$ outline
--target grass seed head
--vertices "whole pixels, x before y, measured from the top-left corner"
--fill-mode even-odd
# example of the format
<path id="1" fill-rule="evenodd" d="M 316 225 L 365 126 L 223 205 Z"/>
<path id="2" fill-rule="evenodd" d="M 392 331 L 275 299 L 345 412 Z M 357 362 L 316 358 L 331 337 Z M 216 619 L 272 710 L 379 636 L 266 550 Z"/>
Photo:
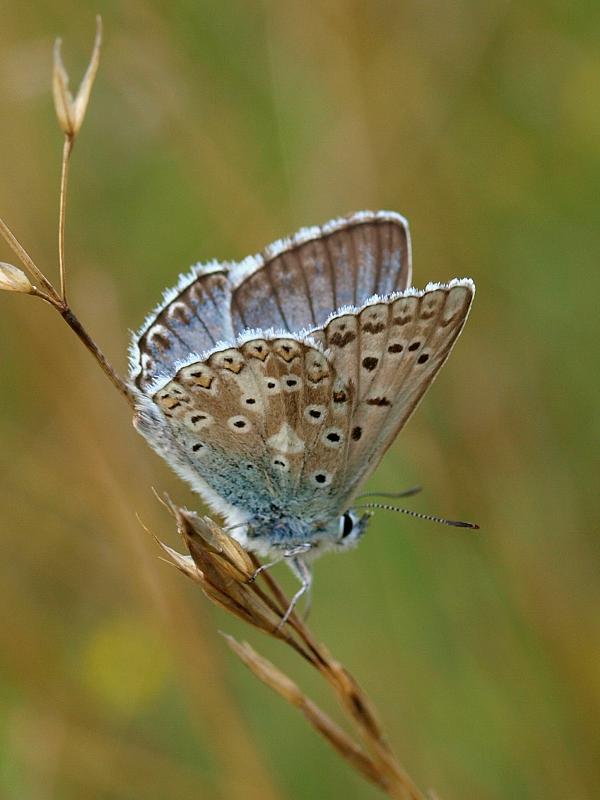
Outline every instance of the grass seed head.
<path id="1" fill-rule="evenodd" d="M 0 262 L 0 290 L 17 292 L 29 294 L 33 292 L 33 287 L 26 275 L 22 270 L 8 263 Z"/>
<path id="2" fill-rule="evenodd" d="M 63 64 L 61 53 L 61 39 L 56 40 L 54 49 L 53 72 L 52 84 L 55 108 L 59 124 L 66 136 L 73 140 L 79 131 L 83 123 L 95 77 L 98 70 L 102 37 L 102 25 L 100 16 L 96 17 L 96 35 L 91 58 L 76 95 L 73 97 L 69 87 L 69 76 Z"/>

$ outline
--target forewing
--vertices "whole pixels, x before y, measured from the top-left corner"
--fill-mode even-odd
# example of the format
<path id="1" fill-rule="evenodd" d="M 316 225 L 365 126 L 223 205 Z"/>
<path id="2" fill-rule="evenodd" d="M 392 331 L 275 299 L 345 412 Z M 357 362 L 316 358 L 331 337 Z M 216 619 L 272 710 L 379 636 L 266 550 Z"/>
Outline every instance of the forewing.
<path id="1" fill-rule="evenodd" d="M 252 257 L 239 265 L 237 275 L 233 277 L 234 286 L 231 305 L 233 324 L 236 332 L 254 328 L 300 331 L 322 326 L 333 311 L 347 305 L 361 306 L 373 294 L 385 295 L 409 287 L 411 278 L 411 258 L 408 226 L 403 217 L 392 212 L 368 212 L 364 211 L 319 227 L 303 229 L 289 239 L 274 243 L 258 256 Z"/>
<path id="2" fill-rule="evenodd" d="M 141 330 L 134 336 L 131 350 L 132 376 L 138 388 L 145 392 L 159 376 L 173 374 L 175 365 L 186 359 L 193 353 L 204 353 L 221 341 L 234 340 L 229 309 L 231 291 L 227 266 L 216 264 L 195 267 L 189 275 L 182 277 L 177 288 L 166 292 L 163 302 L 149 316 Z"/>
<path id="3" fill-rule="evenodd" d="M 428 287 L 424 292 L 410 290 L 400 297 L 395 296 L 370 304 L 354 314 L 344 314 L 331 320 L 324 330 L 324 338 L 329 349 L 333 367 L 340 379 L 355 389 L 347 429 L 343 467 L 336 476 L 336 486 L 342 507 L 348 503 L 360 485 L 376 467 L 384 453 L 406 422 L 446 359 L 466 320 L 474 293 L 474 284 L 467 279 L 445 285 Z"/>
<path id="4" fill-rule="evenodd" d="M 299 479 L 309 451 L 329 416 L 336 379 L 330 363 L 322 352 L 308 340 L 291 336 L 275 338 L 249 338 L 233 347 L 217 351 L 204 360 L 186 365 L 150 399 L 160 413 L 161 425 L 170 443 L 167 447 L 158 443 L 158 434 L 151 424 L 137 424 L 141 431 L 177 470 L 218 506 L 218 501 L 254 516 L 269 511 L 272 503 L 298 502 Z M 327 489 L 335 466 L 321 465 L 319 473 L 306 476 L 312 490 L 304 496 L 309 504 L 315 489 Z"/>

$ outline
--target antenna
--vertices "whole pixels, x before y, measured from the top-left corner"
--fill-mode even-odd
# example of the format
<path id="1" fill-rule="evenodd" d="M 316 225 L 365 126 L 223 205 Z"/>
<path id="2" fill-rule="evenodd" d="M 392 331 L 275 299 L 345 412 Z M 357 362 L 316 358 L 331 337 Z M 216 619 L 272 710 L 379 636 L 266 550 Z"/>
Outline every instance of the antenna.
<path id="1" fill-rule="evenodd" d="M 380 503 L 369 503 L 353 507 L 357 509 L 374 509 L 392 511 L 405 514 L 415 518 L 437 522 L 449 526 L 473 529 L 479 529 L 479 525 L 471 522 L 451 520 L 434 515 L 421 513 L 411 510 Z"/>

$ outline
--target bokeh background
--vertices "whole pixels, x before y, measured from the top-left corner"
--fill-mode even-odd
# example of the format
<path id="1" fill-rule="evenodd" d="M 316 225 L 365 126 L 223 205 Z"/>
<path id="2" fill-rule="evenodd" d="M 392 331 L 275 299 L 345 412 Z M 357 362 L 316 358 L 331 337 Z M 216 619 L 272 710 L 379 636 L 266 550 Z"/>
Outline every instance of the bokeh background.
<path id="1" fill-rule="evenodd" d="M 120 370 L 125 368 L 128 336 L 178 274 L 198 259 L 242 257 L 288 232 L 358 208 L 396 208 L 412 221 L 416 285 L 470 274 L 479 286 L 473 314 L 446 368 L 370 483 L 370 489 L 399 490 L 420 482 L 426 488 L 411 508 L 480 521 L 480 535 L 380 513 L 357 551 L 318 562 L 312 626 L 367 689 L 377 704 L 399 757 L 419 784 L 445 799 L 590 800 L 600 796 L 600 660 L 598 516 L 598 343 L 600 148 L 600 12 L 594 4 L 540 0 L 353 2 L 171 0 L 36 0 L 3 4 L 0 40 L 0 211 L 48 274 L 55 275 L 60 140 L 49 91 L 52 39 L 63 35 L 65 60 L 76 84 L 90 52 L 96 11 L 104 16 L 105 46 L 91 107 L 74 155 L 67 232 L 70 293 L 74 307 Z M 200 504 L 132 430 L 127 408 L 56 313 L 30 297 L 0 296 L 0 528 L 0 796 L 9 800 L 149 800 L 378 797 L 317 737 L 300 716 L 252 678 L 227 650 L 218 629 L 246 638 L 295 678 L 335 716 L 326 688 L 286 651 L 211 607 L 195 586 L 161 561 L 149 531 L 176 545 L 170 518 L 151 493 L 152 486 L 195 508 Z M 15 261 L 3 244 L 0 258 Z"/>

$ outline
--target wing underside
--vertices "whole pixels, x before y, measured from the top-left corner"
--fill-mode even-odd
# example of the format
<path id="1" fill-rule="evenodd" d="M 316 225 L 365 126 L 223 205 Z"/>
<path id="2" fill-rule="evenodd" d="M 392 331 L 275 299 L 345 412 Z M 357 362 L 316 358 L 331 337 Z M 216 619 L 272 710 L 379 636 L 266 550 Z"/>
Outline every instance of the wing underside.
<path id="1" fill-rule="evenodd" d="M 342 469 L 338 475 L 341 507 L 346 507 L 357 488 L 376 467 L 384 453 L 408 419 L 447 358 L 466 321 L 474 294 L 474 284 L 468 279 L 454 281 L 447 285 L 434 285 L 423 291 L 410 290 L 402 295 L 371 303 L 357 313 L 341 314 L 332 319 L 320 334 L 314 334 L 328 349 L 334 370 L 347 383 L 355 388 L 351 418 Z"/>
<path id="2" fill-rule="evenodd" d="M 397 213 L 380 211 L 359 213 L 313 228 L 302 229 L 288 239 L 273 243 L 259 255 L 251 257 L 238 264 L 216 263 L 194 267 L 189 275 L 182 277 L 177 287 L 167 292 L 163 301 L 148 318 L 139 332 L 134 335 L 131 350 L 131 376 L 139 390 L 151 393 L 157 381 L 170 375 L 194 353 L 199 357 L 223 343 L 234 344 L 237 335 L 248 329 L 275 330 L 299 333 L 323 325 L 333 311 L 347 305 L 358 307 L 374 294 L 383 295 L 408 288 L 411 278 L 410 237 L 406 221 Z"/>

